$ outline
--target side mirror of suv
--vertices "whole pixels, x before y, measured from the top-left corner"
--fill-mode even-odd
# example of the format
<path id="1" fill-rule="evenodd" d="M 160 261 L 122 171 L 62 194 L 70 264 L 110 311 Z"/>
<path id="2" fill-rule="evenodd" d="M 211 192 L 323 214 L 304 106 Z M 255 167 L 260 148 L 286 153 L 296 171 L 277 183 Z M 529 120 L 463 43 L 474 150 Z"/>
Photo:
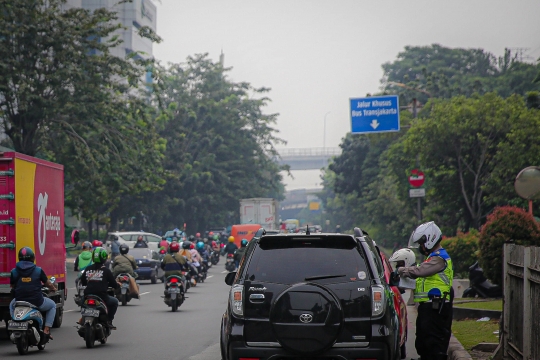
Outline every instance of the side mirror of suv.
<path id="1" fill-rule="evenodd" d="M 237 273 L 235 272 L 230 272 L 226 275 L 225 279 L 225 283 L 230 286 L 232 286 L 233 283 Z"/>

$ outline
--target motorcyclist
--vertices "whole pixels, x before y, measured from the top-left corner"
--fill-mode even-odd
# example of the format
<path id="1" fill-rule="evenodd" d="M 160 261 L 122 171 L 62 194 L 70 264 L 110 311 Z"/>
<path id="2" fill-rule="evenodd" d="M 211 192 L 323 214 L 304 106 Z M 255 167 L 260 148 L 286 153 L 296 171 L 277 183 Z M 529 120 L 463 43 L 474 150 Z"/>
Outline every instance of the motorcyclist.
<path id="1" fill-rule="evenodd" d="M 441 247 L 442 233 L 438 226 L 433 221 L 419 225 L 413 232 L 409 241 L 409 247 L 419 248 L 420 252 L 428 258 L 419 266 L 401 267 L 397 269 L 399 276 L 416 279 L 416 287 L 414 293 L 414 301 L 419 304 L 416 325 L 416 337 L 415 346 L 418 354 L 423 359 L 446 360 L 451 331 L 453 311 L 452 307 L 454 294 L 452 286 L 453 276 L 453 263 L 445 249 Z"/>
<path id="2" fill-rule="evenodd" d="M 234 243 L 235 239 L 234 236 L 229 236 L 228 241 L 224 248 L 224 252 L 226 255 L 233 254 L 238 250 L 238 248 L 236 244 Z"/>
<path id="3" fill-rule="evenodd" d="M 133 256 L 128 254 L 129 248 L 127 244 L 122 244 L 120 247 L 120 255 L 116 257 L 112 264 L 113 272 L 113 276 L 116 277 L 122 273 L 127 273 L 132 277 L 136 278 L 137 276 L 134 270 L 138 268 L 135 258 Z"/>
<path id="4" fill-rule="evenodd" d="M 169 246 L 170 242 L 166 239 L 168 238 L 163 237 L 162 238 L 158 246 L 160 249 L 163 248 L 164 248 L 167 253 Z"/>
<path id="5" fill-rule="evenodd" d="M 211 243 L 211 247 L 213 251 L 218 253 L 220 252 L 220 248 L 216 241 L 214 239 Z"/>
<path id="6" fill-rule="evenodd" d="M 195 248 L 195 244 L 191 242 L 190 247 L 190 252 L 192 256 L 192 261 L 193 265 L 197 268 L 198 273 L 201 273 L 202 259 L 202 258 L 199 253 Z"/>
<path id="7" fill-rule="evenodd" d="M 241 241 L 241 245 L 240 249 L 238 249 L 234 255 L 235 260 L 236 268 L 238 268 L 241 260 L 246 250 L 246 249 L 248 242 L 246 239 L 242 239 Z"/>
<path id="8" fill-rule="evenodd" d="M 120 248 L 121 244 L 120 244 L 118 236 L 114 235 L 111 241 L 111 260 L 114 260 L 116 256 L 118 256 L 120 253 Z"/>
<path id="9" fill-rule="evenodd" d="M 14 269 L 11 270 L 10 281 L 11 290 L 14 297 L 9 306 L 11 318 L 13 318 L 16 301 L 25 301 L 37 307 L 40 312 L 45 312 L 45 325 L 43 331 L 52 340 L 50 329 L 52 327 L 56 313 L 56 303 L 49 298 L 43 296 L 42 289 L 43 284 L 52 291 L 57 291 L 56 287 L 48 278 L 44 271 L 34 263 L 35 259 L 35 255 L 32 249 L 28 247 L 24 247 L 19 250 L 18 257 L 19 261 Z"/>
<path id="10" fill-rule="evenodd" d="M 193 261 L 192 256 L 190 249 L 192 243 L 189 241 L 184 241 L 182 244 L 182 248 L 179 252 L 180 255 L 186 257 L 189 263 Z"/>
<path id="11" fill-rule="evenodd" d="M 201 235 L 198 231 L 195 235 L 194 243 L 198 242 L 198 241 L 202 240 Z"/>
<path id="12" fill-rule="evenodd" d="M 89 241 L 85 241 L 82 246 L 82 251 L 79 255 L 75 260 L 74 265 L 74 271 L 77 272 L 83 270 L 88 266 L 92 264 L 92 245 Z"/>
<path id="13" fill-rule="evenodd" d="M 92 250 L 93 250 L 98 247 L 102 247 L 103 245 L 103 243 L 99 240 L 93 240 L 92 243 Z"/>
<path id="14" fill-rule="evenodd" d="M 209 252 L 208 252 L 205 244 L 201 241 L 199 241 L 196 246 L 196 249 L 202 260 L 203 261 L 209 261 L 210 256 Z"/>
<path id="15" fill-rule="evenodd" d="M 179 254 L 180 246 L 178 242 L 174 241 L 170 244 L 169 250 L 170 252 L 166 254 L 161 263 L 161 267 L 164 271 L 165 278 L 172 276 L 177 276 L 182 277 L 182 272 L 190 270 L 189 266 L 185 257 Z M 165 282 L 165 295 L 167 295 L 167 282 Z"/>
<path id="16" fill-rule="evenodd" d="M 86 287 L 84 291 L 84 296 L 93 295 L 100 297 L 106 304 L 108 312 L 108 325 L 111 330 L 116 330 L 116 327 L 112 323 L 118 307 L 118 300 L 114 297 L 108 295 L 107 291 L 108 287 L 116 289 L 120 287 L 110 269 L 104 265 L 108 255 L 106 249 L 99 247 L 94 249 L 92 258 L 94 263 L 85 269 L 81 277 L 81 283 Z"/>
<path id="17" fill-rule="evenodd" d="M 145 240 L 144 242 L 143 236 L 139 236 L 135 245 L 134 244 L 134 248 L 148 248 L 148 245 Z"/>

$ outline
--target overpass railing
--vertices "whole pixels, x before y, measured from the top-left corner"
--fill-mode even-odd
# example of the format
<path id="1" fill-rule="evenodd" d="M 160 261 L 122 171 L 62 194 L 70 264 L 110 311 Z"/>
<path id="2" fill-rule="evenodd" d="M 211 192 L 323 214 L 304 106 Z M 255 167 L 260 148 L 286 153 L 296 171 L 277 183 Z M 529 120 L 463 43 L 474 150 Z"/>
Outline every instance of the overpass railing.
<path id="1" fill-rule="evenodd" d="M 322 147 L 318 148 L 286 148 L 276 149 L 282 158 L 291 157 L 304 157 L 337 156 L 341 154 L 341 148 L 337 147 Z"/>

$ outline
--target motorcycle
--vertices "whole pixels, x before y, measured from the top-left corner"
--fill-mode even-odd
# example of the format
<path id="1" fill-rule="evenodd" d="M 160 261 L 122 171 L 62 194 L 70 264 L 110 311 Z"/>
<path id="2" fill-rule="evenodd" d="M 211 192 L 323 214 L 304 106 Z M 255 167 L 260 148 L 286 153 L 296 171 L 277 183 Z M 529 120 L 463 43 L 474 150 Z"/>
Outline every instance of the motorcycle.
<path id="1" fill-rule="evenodd" d="M 218 264 L 220 259 L 220 255 L 219 252 L 215 251 L 214 250 L 211 254 L 210 258 L 211 264 L 216 265 Z"/>
<path id="2" fill-rule="evenodd" d="M 37 307 L 27 302 L 21 301 L 17 301 L 15 304 L 13 319 L 8 321 L 7 328 L 11 342 L 15 344 L 20 355 L 24 355 L 28 353 L 29 347 L 37 346 L 40 351 L 45 349 L 46 344 L 49 342 L 49 336 L 43 332 L 45 315 L 40 312 Z M 44 297 L 48 297 L 48 288 L 42 288 L 42 290 Z M 56 281 L 53 276 L 50 280 L 53 285 Z"/>
<path id="3" fill-rule="evenodd" d="M 463 298 L 470 297 L 474 297 L 478 296 L 484 298 L 499 298 L 503 296 L 501 287 L 490 282 L 484 275 L 483 270 L 479 265 L 477 260 L 469 269 L 469 279 L 470 283 L 469 287 L 463 293 Z"/>
<path id="4" fill-rule="evenodd" d="M 236 270 L 236 265 L 234 259 L 234 254 L 228 254 L 227 257 L 225 265 L 225 269 L 230 272 L 231 272 Z"/>
<path id="5" fill-rule="evenodd" d="M 115 297 L 118 299 L 122 306 L 126 306 L 129 301 L 133 298 L 130 293 L 129 289 L 130 283 L 130 277 L 128 274 L 122 273 L 117 276 L 117 282 L 120 282 L 121 284 L 119 288 L 115 290 Z"/>
<path id="6" fill-rule="evenodd" d="M 96 340 L 102 344 L 106 344 L 108 338 L 111 334 L 111 329 L 109 328 L 108 321 L 107 308 L 105 302 L 100 297 L 93 295 L 87 295 L 84 299 L 81 309 L 82 324 L 77 328 L 78 333 L 85 341 L 87 348 L 93 348 Z M 114 293 L 112 289 L 108 289 L 109 295 L 113 295 Z"/>
<path id="7" fill-rule="evenodd" d="M 166 278 L 167 283 L 165 292 L 164 301 L 168 306 L 172 308 L 172 312 L 176 312 L 178 308 L 182 305 L 185 299 L 185 292 L 184 290 L 185 286 L 185 282 L 184 277 L 176 276 L 177 275 L 172 275 Z"/>
<path id="8" fill-rule="evenodd" d="M 199 282 L 203 283 L 206 279 L 207 278 L 208 266 L 208 262 L 207 260 L 203 260 L 200 267 L 199 274 Z"/>
<path id="9" fill-rule="evenodd" d="M 74 296 L 74 300 L 77 306 L 81 307 L 83 302 L 84 296 L 84 290 L 86 287 L 81 284 L 80 279 L 84 270 L 81 270 L 77 275 L 77 279 L 75 280 L 75 284 L 76 292 Z"/>

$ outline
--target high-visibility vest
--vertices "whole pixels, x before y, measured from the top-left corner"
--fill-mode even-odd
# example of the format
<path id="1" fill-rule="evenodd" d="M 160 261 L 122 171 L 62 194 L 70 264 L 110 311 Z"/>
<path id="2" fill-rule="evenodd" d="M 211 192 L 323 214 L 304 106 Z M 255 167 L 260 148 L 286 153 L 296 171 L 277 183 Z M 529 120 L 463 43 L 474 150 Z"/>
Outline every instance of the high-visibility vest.
<path id="1" fill-rule="evenodd" d="M 439 289 L 442 297 L 445 292 L 449 293 L 452 286 L 453 276 L 453 266 L 452 261 L 445 249 L 441 248 L 436 251 L 432 252 L 424 262 L 429 262 L 432 257 L 439 257 L 446 261 L 446 266 L 444 270 L 440 272 L 427 277 L 421 278 L 420 277 L 416 279 L 416 286 L 414 296 L 414 301 L 420 303 L 429 301 L 428 293 L 433 289 Z"/>

